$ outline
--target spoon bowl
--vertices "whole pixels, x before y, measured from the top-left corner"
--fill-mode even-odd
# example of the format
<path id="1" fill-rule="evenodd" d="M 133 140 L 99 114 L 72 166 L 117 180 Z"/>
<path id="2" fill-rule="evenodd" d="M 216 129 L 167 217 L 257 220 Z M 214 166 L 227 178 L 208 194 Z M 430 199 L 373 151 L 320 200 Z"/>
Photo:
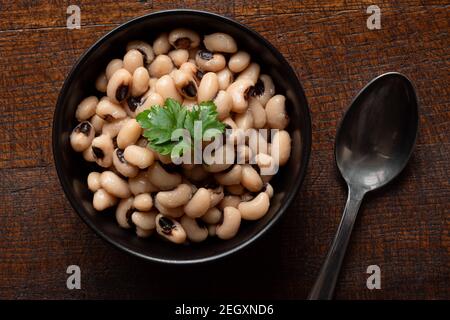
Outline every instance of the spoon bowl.
<path id="1" fill-rule="evenodd" d="M 336 138 L 335 153 L 337 165 L 343 177 L 349 185 L 362 188 L 368 191 L 384 186 L 398 175 L 406 165 L 411 155 L 416 138 L 418 125 L 418 105 L 414 88 L 409 80 L 403 74 L 391 72 L 380 76 L 372 81 L 357 95 L 343 119 Z"/>
<path id="2" fill-rule="evenodd" d="M 374 79 L 360 91 L 351 104 L 345 115 L 337 132 L 335 148 L 335 154 L 337 165 L 348 186 L 348 197 L 341 221 L 327 256 L 309 296 L 309 299 L 332 299 L 336 282 L 359 208 L 366 193 L 381 187 L 393 180 L 405 167 L 413 150 L 418 130 L 418 106 L 417 97 L 413 86 L 407 77 L 399 73 L 391 72 L 382 75 Z"/>

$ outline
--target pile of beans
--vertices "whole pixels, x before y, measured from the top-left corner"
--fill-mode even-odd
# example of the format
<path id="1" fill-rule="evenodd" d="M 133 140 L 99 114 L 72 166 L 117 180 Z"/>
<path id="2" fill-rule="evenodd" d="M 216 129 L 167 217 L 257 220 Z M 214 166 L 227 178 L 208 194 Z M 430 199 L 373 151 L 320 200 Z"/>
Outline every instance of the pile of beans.
<path id="1" fill-rule="evenodd" d="M 260 169 L 275 159 L 271 154 L 271 146 L 276 141 L 279 146 L 278 164 L 282 166 L 288 161 L 291 148 L 290 135 L 285 129 L 289 121 L 285 108 L 285 97 L 279 94 L 275 95 L 275 87 L 270 75 L 260 73 L 260 66 L 252 60 L 249 53 L 239 50 L 235 41 L 231 36 L 223 33 L 214 33 L 203 37 L 189 29 L 180 28 L 160 35 L 151 44 L 144 41 L 132 41 L 128 43 L 123 59 L 112 59 L 94 83 L 99 96 L 90 96 L 81 101 L 76 110 L 75 117 L 79 122 L 70 136 L 70 142 L 74 150 L 81 153 L 86 161 L 96 163 L 99 167 L 98 172 L 91 172 L 87 179 L 88 188 L 93 192 L 93 208 L 100 211 L 116 206 L 115 214 L 119 227 L 135 230 L 138 237 L 148 237 L 154 232 L 175 243 L 196 242 L 204 241 L 208 236 L 216 236 L 221 239 L 230 239 L 236 235 L 242 220 L 257 220 L 267 214 L 274 191 L 269 183 L 272 176 L 260 175 Z M 166 98 L 173 98 L 189 109 L 199 102 L 211 100 L 217 105 L 218 119 L 232 129 L 279 129 L 271 141 L 260 138 L 256 148 L 246 145 L 236 151 L 248 161 L 242 164 L 173 164 L 169 156 L 159 154 L 148 147 L 140 126 L 135 119 L 136 115 L 154 105 L 163 105 Z M 248 163 L 253 156 L 257 164 Z"/>

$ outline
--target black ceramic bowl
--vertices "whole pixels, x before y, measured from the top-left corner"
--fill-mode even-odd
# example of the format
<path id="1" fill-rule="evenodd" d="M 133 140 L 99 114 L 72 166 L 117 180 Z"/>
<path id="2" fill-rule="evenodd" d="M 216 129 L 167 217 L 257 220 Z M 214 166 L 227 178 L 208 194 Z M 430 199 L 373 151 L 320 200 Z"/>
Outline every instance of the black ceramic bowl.
<path id="1" fill-rule="evenodd" d="M 303 90 L 294 72 L 282 55 L 267 41 L 260 35 L 239 23 L 224 17 L 207 12 L 186 10 L 171 10 L 158 12 L 139 17 L 121 25 L 104 36 L 82 55 L 69 74 L 61 90 L 54 115 L 53 128 L 53 150 L 55 163 L 59 178 L 65 193 L 73 207 L 83 220 L 98 234 L 112 244 L 125 251 L 148 260 L 167 263 L 182 264 L 205 262 L 224 257 L 245 247 L 260 237 L 282 216 L 297 193 L 305 175 L 310 152 L 311 138 L 311 127 L 309 111 Z M 272 183 L 275 191 L 269 212 L 260 220 L 251 222 L 244 222 L 235 238 L 225 241 L 213 238 L 199 244 L 177 245 L 156 238 L 140 239 L 132 231 L 121 229 L 115 219 L 113 210 L 96 213 L 91 204 L 92 194 L 87 187 L 86 179 L 89 172 L 95 170 L 95 166 L 84 161 L 81 155 L 74 152 L 69 144 L 69 136 L 76 123 L 74 116 L 77 104 L 86 96 L 99 94 L 95 89 L 95 79 L 111 59 L 124 56 L 127 41 L 138 39 L 152 41 L 161 31 L 169 31 L 177 27 L 188 27 L 196 30 L 201 34 L 209 34 L 215 32 L 224 32 L 232 35 L 237 42 L 239 48 L 248 51 L 254 60 L 260 64 L 263 72 L 272 76 L 277 92 L 287 96 L 287 106 L 291 121 L 288 129 L 292 138 L 292 153 L 288 164 L 282 168 Z"/>

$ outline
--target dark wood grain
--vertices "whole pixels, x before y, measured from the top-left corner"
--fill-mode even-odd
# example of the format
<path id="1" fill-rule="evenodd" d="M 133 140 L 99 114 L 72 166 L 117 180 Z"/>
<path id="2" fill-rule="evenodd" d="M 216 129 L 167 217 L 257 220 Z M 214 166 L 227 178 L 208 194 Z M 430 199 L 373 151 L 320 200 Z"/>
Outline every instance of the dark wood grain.
<path id="1" fill-rule="evenodd" d="M 449 4 L 445 1 L 377 1 L 382 13 L 382 29 L 371 31 L 366 28 L 366 9 L 373 1 L 231 1 L 119 1 L 82 1 L 82 28 L 78 31 L 65 29 L 67 1 L 0 1 L 0 298 L 15 299 L 70 298 L 162 298 L 181 297 L 274 298 L 303 299 L 312 285 L 338 224 L 347 193 L 333 162 L 333 143 L 337 124 L 353 96 L 372 78 L 386 71 L 402 71 L 414 81 L 421 104 L 419 140 L 410 163 L 395 183 L 368 197 L 357 221 L 336 292 L 338 299 L 450 299 L 450 75 Z M 54 169 L 51 150 L 51 122 L 56 99 L 65 77 L 78 56 L 99 37 L 124 21 L 151 11 L 182 7 L 208 10 L 234 18 L 261 33 L 279 49 L 295 69 L 305 89 L 313 120 L 313 144 L 308 174 L 301 191 L 285 217 L 270 234 L 246 251 L 214 264 L 190 267 L 165 267 L 145 262 L 118 251 L 97 237 L 78 217 L 65 198 Z M 82 290 L 66 290 L 66 267 L 73 263 L 82 268 Z M 366 267 L 372 264 L 380 265 L 382 273 L 382 290 L 366 289 Z"/>

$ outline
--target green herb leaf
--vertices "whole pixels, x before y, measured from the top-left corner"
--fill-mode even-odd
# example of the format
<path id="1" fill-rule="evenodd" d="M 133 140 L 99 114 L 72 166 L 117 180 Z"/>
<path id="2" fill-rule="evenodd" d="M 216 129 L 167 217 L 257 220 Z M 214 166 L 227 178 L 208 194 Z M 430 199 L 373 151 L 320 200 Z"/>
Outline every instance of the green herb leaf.
<path id="1" fill-rule="evenodd" d="M 156 105 L 152 106 L 151 108 L 140 113 L 136 116 L 136 120 L 144 130 L 143 136 L 147 139 L 150 147 L 162 155 L 167 155 L 171 153 L 172 149 L 176 146 L 180 147 L 179 142 L 171 140 L 172 134 L 176 129 L 188 129 L 192 140 L 194 137 L 194 126 L 196 121 L 201 121 L 202 127 L 202 138 L 207 130 L 212 129 L 216 129 L 218 134 L 223 132 L 225 128 L 224 124 L 217 120 L 217 113 L 215 104 L 211 101 L 203 102 L 193 107 L 192 112 L 182 106 L 174 99 L 169 98 L 164 102 L 164 107 Z M 176 148 L 176 154 L 181 155 L 181 148 Z"/>

